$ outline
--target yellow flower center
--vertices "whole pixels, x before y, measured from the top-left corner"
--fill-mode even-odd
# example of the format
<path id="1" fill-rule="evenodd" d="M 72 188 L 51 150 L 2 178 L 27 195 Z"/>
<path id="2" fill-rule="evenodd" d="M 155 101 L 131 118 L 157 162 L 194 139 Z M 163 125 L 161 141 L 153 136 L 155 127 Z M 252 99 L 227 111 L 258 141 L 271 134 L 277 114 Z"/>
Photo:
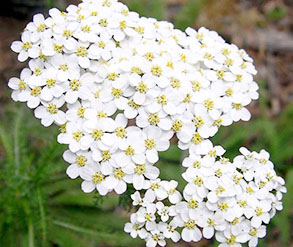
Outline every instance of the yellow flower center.
<path id="1" fill-rule="evenodd" d="M 193 163 L 193 167 L 196 168 L 200 168 L 201 167 L 201 163 L 199 161 L 195 160 Z"/>
<path id="2" fill-rule="evenodd" d="M 190 94 L 186 94 L 186 96 L 183 101 L 185 103 L 190 103 L 191 101 L 191 95 Z"/>
<path id="3" fill-rule="evenodd" d="M 83 135 L 83 132 L 81 131 L 77 131 L 73 133 L 73 139 L 78 142 L 79 142 Z"/>
<path id="4" fill-rule="evenodd" d="M 87 50 L 84 46 L 80 46 L 77 50 L 76 55 L 79 56 L 84 57 L 88 55 L 88 51 Z"/>
<path id="5" fill-rule="evenodd" d="M 235 219 L 230 223 L 233 225 L 237 225 L 235 224 L 239 223 L 239 218 L 235 217 L 237 218 L 233 218 Z"/>
<path id="6" fill-rule="evenodd" d="M 128 101 L 128 104 L 131 108 L 136 109 L 137 109 L 141 106 L 137 104 L 136 104 L 133 99 L 132 99 Z"/>
<path id="7" fill-rule="evenodd" d="M 238 202 L 237 200 L 237 204 L 242 208 L 245 208 L 247 204 L 247 201 L 240 200 Z"/>
<path id="8" fill-rule="evenodd" d="M 104 134 L 104 133 L 101 129 L 97 130 L 99 129 L 95 129 L 93 130 L 91 135 L 94 140 L 96 141 L 101 139 L 101 138 Z"/>
<path id="9" fill-rule="evenodd" d="M 44 24 L 40 24 L 37 28 L 37 32 L 44 32 L 45 28 L 45 25 Z"/>
<path id="10" fill-rule="evenodd" d="M 92 177 L 92 180 L 94 184 L 100 184 L 104 179 L 104 175 L 100 172 L 95 173 Z"/>
<path id="11" fill-rule="evenodd" d="M 153 191 L 160 188 L 160 186 L 158 182 L 153 183 L 151 184 L 151 188 Z"/>
<path id="12" fill-rule="evenodd" d="M 112 88 L 112 96 L 113 94 L 114 98 L 118 98 L 117 99 L 121 97 L 123 93 L 121 89 Z"/>
<path id="13" fill-rule="evenodd" d="M 107 114 L 106 113 L 102 111 L 98 111 L 97 114 L 97 118 L 106 118 L 107 116 Z"/>
<path id="14" fill-rule="evenodd" d="M 61 65 L 60 65 L 58 69 L 63 71 L 67 71 L 69 69 L 67 64 L 63 64 Z"/>
<path id="15" fill-rule="evenodd" d="M 139 75 L 142 75 L 143 73 L 141 69 L 137 66 L 133 66 L 132 68 L 131 66 L 131 73 L 135 73 Z"/>
<path id="16" fill-rule="evenodd" d="M 157 113 L 152 113 L 154 114 L 150 114 L 149 113 L 148 120 L 150 124 L 151 125 L 155 125 L 159 123 L 160 121 L 160 119 Z"/>
<path id="17" fill-rule="evenodd" d="M 160 77 L 162 74 L 162 70 L 160 66 L 156 65 L 151 68 L 151 73 L 155 76 Z"/>
<path id="18" fill-rule="evenodd" d="M 182 85 L 181 84 L 180 80 L 172 77 L 171 80 L 171 86 L 174 88 L 178 88 Z"/>
<path id="19" fill-rule="evenodd" d="M 154 54 L 152 52 L 148 52 L 144 54 L 144 56 L 147 60 L 152 61 L 154 58 Z"/>
<path id="20" fill-rule="evenodd" d="M 102 6 L 106 7 L 110 7 L 112 4 L 109 0 L 105 0 L 102 5 Z"/>
<path id="21" fill-rule="evenodd" d="M 241 110 L 243 108 L 242 104 L 238 103 L 232 103 L 232 107 L 237 110 Z"/>
<path id="22" fill-rule="evenodd" d="M 225 64 L 228 66 L 232 66 L 234 63 L 235 62 L 231 59 L 229 58 L 225 60 Z"/>
<path id="23" fill-rule="evenodd" d="M 76 157 L 76 162 L 79 167 L 84 167 L 87 161 L 87 158 L 85 156 L 81 155 L 80 155 Z"/>
<path id="24" fill-rule="evenodd" d="M 39 68 L 35 68 L 34 73 L 34 75 L 39 76 L 42 74 L 42 70 Z"/>
<path id="25" fill-rule="evenodd" d="M 32 43 L 27 41 L 28 42 L 23 43 L 23 45 L 22 46 L 25 51 L 28 51 L 31 47 L 32 49 Z"/>
<path id="26" fill-rule="evenodd" d="M 145 31 L 144 27 L 140 26 L 139 26 L 134 29 L 140 34 L 144 34 L 144 29 Z"/>
<path id="27" fill-rule="evenodd" d="M 263 212 L 262 208 L 258 207 L 256 207 L 255 212 L 257 216 L 261 216 L 263 213 Z"/>
<path id="28" fill-rule="evenodd" d="M 86 26 L 82 26 L 81 29 L 83 32 L 87 32 L 87 33 L 91 32 L 91 27 L 88 25 L 84 25 Z"/>
<path id="29" fill-rule="evenodd" d="M 53 49 L 57 52 L 60 53 L 64 52 L 63 51 L 64 46 L 62 45 L 57 45 L 55 42 L 53 45 Z"/>
<path id="30" fill-rule="evenodd" d="M 107 27 L 108 26 L 108 22 L 106 18 L 103 19 L 102 18 L 99 22 L 99 26 L 100 25 L 104 27 Z"/>
<path id="31" fill-rule="evenodd" d="M 196 177 L 194 180 L 194 184 L 198 186 L 199 187 L 201 187 L 203 184 L 203 179 L 201 177 L 197 176 Z"/>
<path id="32" fill-rule="evenodd" d="M 125 150 L 126 151 L 124 151 L 127 156 L 133 156 L 135 154 L 135 150 L 129 145 Z"/>
<path id="33" fill-rule="evenodd" d="M 223 186 L 219 186 L 216 190 L 216 194 L 218 195 L 226 191 L 226 190 Z"/>
<path id="34" fill-rule="evenodd" d="M 235 244 L 236 242 L 236 237 L 232 235 L 231 236 L 229 239 L 227 236 L 226 241 L 226 243 L 232 245 L 230 244 Z"/>
<path id="35" fill-rule="evenodd" d="M 218 170 L 214 170 L 216 171 L 214 172 L 216 177 L 221 177 L 222 176 L 222 172 L 220 168 L 216 169 Z"/>
<path id="36" fill-rule="evenodd" d="M 65 124 L 62 124 L 59 128 L 60 133 L 66 133 L 66 124 L 68 123 L 63 123 Z"/>
<path id="37" fill-rule="evenodd" d="M 63 36 L 67 38 L 65 39 L 67 39 L 72 36 L 72 31 L 70 30 L 64 30 L 63 35 Z"/>
<path id="38" fill-rule="evenodd" d="M 230 88 L 225 91 L 226 96 L 230 96 L 229 97 L 233 95 L 233 90 Z"/>
<path id="39" fill-rule="evenodd" d="M 119 168 L 115 168 L 113 172 L 115 178 L 119 180 L 120 180 L 125 176 L 125 172 L 121 170 L 123 169 Z"/>
<path id="40" fill-rule="evenodd" d="M 223 211 L 227 211 L 229 207 L 230 206 L 226 203 L 218 203 L 218 205 L 217 205 L 219 210 Z"/>
<path id="41" fill-rule="evenodd" d="M 224 70 L 219 70 L 218 69 L 217 74 L 218 79 L 222 79 L 223 78 L 225 73 L 224 74 Z"/>
<path id="42" fill-rule="evenodd" d="M 145 164 L 136 164 L 136 166 L 134 170 L 136 174 L 141 175 L 145 173 L 146 169 L 146 168 Z"/>
<path id="43" fill-rule="evenodd" d="M 192 141 L 194 144 L 198 144 L 202 142 L 202 138 L 198 132 L 197 132 L 195 133 L 194 133 L 192 137 Z"/>
<path id="44" fill-rule="evenodd" d="M 194 117 L 192 121 L 196 124 L 194 125 L 198 128 L 201 127 L 204 123 L 204 121 L 202 117 L 195 117 L 195 119 Z"/>
<path id="45" fill-rule="evenodd" d="M 198 201 L 191 199 L 188 201 L 188 208 L 189 208 L 193 209 L 198 208 Z"/>
<path id="46" fill-rule="evenodd" d="M 147 139 L 146 138 L 145 143 L 146 148 L 151 150 L 152 149 L 155 147 L 155 143 L 154 139 Z"/>
<path id="47" fill-rule="evenodd" d="M 208 218 L 207 222 L 209 226 L 213 227 L 214 225 L 215 227 L 215 221 L 209 218 Z"/>
<path id="48" fill-rule="evenodd" d="M 125 138 L 127 133 L 125 129 L 126 128 L 120 127 L 118 128 L 116 128 L 115 131 L 116 135 L 121 138 Z"/>
<path id="49" fill-rule="evenodd" d="M 110 151 L 108 150 L 100 152 L 102 153 L 101 157 L 102 155 L 102 162 L 104 162 L 110 159 L 111 157 Z"/>
<path id="50" fill-rule="evenodd" d="M 173 124 L 171 129 L 176 132 L 180 131 L 183 125 L 181 121 L 179 120 L 175 120 Z"/>
<path id="51" fill-rule="evenodd" d="M 229 49 L 225 48 L 222 49 L 222 54 L 227 56 L 227 55 L 231 54 L 230 53 Z"/>
<path id="52" fill-rule="evenodd" d="M 256 228 L 254 228 L 250 230 L 249 234 L 252 236 L 256 236 L 258 232 Z"/>
<path id="53" fill-rule="evenodd" d="M 51 114 L 57 114 L 58 110 L 55 104 L 50 103 L 47 108 L 47 112 L 49 112 Z"/>
<path id="54" fill-rule="evenodd" d="M 167 95 L 160 95 L 157 100 L 158 103 L 164 105 L 166 105 L 168 101 L 167 97 L 165 96 Z"/>
<path id="55" fill-rule="evenodd" d="M 148 91 L 147 85 L 142 82 L 141 83 L 140 82 L 136 88 L 140 93 L 146 93 L 147 89 Z"/>
<path id="56" fill-rule="evenodd" d="M 247 187 L 246 189 L 246 193 L 251 194 L 255 193 L 254 192 L 254 191 L 251 187 Z"/>
<path id="57" fill-rule="evenodd" d="M 71 80 L 69 84 L 70 87 L 72 91 L 77 91 L 78 90 L 80 85 L 80 81 L 76 79 L 72 80 Z"/>
<path id="58" fill-rule="evenodd" d="M 56 80 L 52 79 L 48 79 L 46 82 L 47 87 L 50 88 L 55 86 L 56 82 Z"/>
<path id="59" fill-rule="evenodd" d="M 236 78 L 237 82 L 242 82 L 242 80 L 243 76 L 240 74 L 235 76 L 237 77 Z"/>
<path id="60" fill-rule="evenodd" d="M 205 59 L 212 60 L 213 57 L 212 54 L 211 54 L 207 52 L 206 52 L 204 56 Z"/>
<path id="61" fill-rule="evenodd" d="M 105 43 L 102 41 L 101 40 L 98 44 L 99 47 L 103 49 L 105 48 Z"/>
<path id="62" fill-rule="evenodd" d="M 86 109 L 86 107 L 79 107 L 77 111 L 78 118 L 79 117 L 83 119 L 84 118 L 84 114 Z"/>
<path id="63" fill-rule="evenodd" d="M 208 99 L 207 98 L 204 102 L 204 106 L 209 110 L 212 110 L 214 106 L 214 102 L 212 100 Z"/>
<path id="64" fill-rule="evenodd" d="M 194 92 L 199 91 L 200 91 L 202 87 L 200 83 L 201 82 L 196 81 L 192 81 L 192 88 Z"/>
<path id="65" fill-rule="evenodd" d="M 37 86 L 33 88 L 30 93 L 31 95 L 36 97 L 36 96 L 40 95 L 41 91 L 41 88 Z"/>
<path id="66" fill-rule="evenodd" d="M 193 220 L 188 220 L 188 221 L 184 223 L 184 227 L 190 230 L 191 230 L 195 228 L 195 221 Z"/>
<path id="67" fill-rule="evenodd" d="M 25 90 L 26 88 L 26 83 L 22 80 L 20 80 L 18 84 L 19 89 L 21 90 Z"/>
<path id="68" fill-rule="evenodd" d="M 127 21 L 120 21 L 119 25 L 121 30 L 125 29 L 127 27 L 126 22 Z"/>
<path id="69" fill-rule="evenodd" d="M 111 74 L 110 72 L 107 76 L 108 79 L 112 81 L 115 81 L 117 77 L 118 79 L 119 75 L 117 73 L 113 72 Z"/>

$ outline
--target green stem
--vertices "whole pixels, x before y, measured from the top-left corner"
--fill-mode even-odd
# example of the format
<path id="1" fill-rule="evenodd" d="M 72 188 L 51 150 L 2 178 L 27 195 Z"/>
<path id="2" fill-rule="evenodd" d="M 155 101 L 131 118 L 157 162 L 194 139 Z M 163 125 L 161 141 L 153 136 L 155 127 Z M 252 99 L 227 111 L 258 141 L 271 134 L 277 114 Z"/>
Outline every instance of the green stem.
<path id="1" fill-rule="evenodd" d="M 92 230 L 84 228 L 74 225 L 61 221 L 57 220 L 54 220 L 53 223 L 54 224 L 65 228 L 68 229 L 81 233 L 88 234 L 94 236 L 98 236 L 98 237 L 101 235 L 96 232 Z M 107 237 L 108 237 L 112 236 L 110 234 L 108 235 L 107 233 Z"/>
<path id="2" fill-rule="evenodd" d="M 19 173 L 20 165 L 20 161 L 19 144 L 19 128 L 21 124 L 23 116 L 23 115 L 22 111 L 18 111 L 17 114 L 15 122 L 13 137 L 14 145 L 14 162 L 16 167 L 15 172 L 16 170 L 16 175 L 20 174 Z"/>
<path id="3" fill-rule="evenodd" d="M 28 222 L 28 235 L 29 247 L 34 247 L 34 231 L 31 217 L 29 217 Z"/>
<path id="4" fill-rule="evenodd" d="M 46 217 L 45 213 L 44 206 L 41 193 L 40 188 L 38 188 L 37 191 L 39 207 L 41 219 L 42 236 L 42 245 L 43 247 L 47 245 L 47 232 L 46 221 Z"/>
<path id="5" fill-rule="evenodd" d="M 28 227 L 28 247 L 34 247 L 34 230 L 33 223 L 31 215 L 30 206 L 29 208 L 29 203 L 26 199 L 23 203 L 24 210 L 26 214 Z"/>

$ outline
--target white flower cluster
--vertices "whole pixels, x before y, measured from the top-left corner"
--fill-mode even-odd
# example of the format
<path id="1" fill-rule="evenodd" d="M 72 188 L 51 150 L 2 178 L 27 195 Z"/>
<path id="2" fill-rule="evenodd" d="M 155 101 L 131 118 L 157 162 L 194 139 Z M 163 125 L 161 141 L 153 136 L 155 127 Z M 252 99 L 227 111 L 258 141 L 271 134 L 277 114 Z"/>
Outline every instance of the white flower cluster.
<path id="1" fill-rule="evenodd" d="M 221 156 L 224 152 L 222 147 L 212 147 L 204 154 L 200 154 L 191 152 L 189 157 L 184 159 L 183 164 L 187 169 L 182 175 L 188 183 L 183 192 L 184 200 L 180 200 L 180 193 L 176 190 L 177 182 L 173 181 L 168 182 L 157 180 L 149 185 L 142 200 L 138 191 L 132 195 L 133 205 L 139 207 L 138 211 L 131 215 L 131 223 L 125 224 L 125 231 L 130 233 L 132 237 L 139 237 L 146 240 L 148 247 L 153 247 L 157 245 L 165 246 L 165 239 L 172 239 L 175 243 L 181 238 L 187 242 L 200 240 L 204 237 L 210 239 L 215 235 L 220 247 L 241 247 L 241 243 L 248 243 L 248 247 L 255 247 L 258 243 L 258 238 L 263 238 L 266 234 L 266 225 L 278 210 L 282 210 L 282 193 L 286 192 L 284 180 L 276 175 L 273 164 L 269 159 L 269 154 L 263 150 L 259 153 L 249 151 L 245 148 L 240 149 L 241 155 L 237 156 L 232 163 L 228 159 Z"/>
<path id="2" fill-rule="evenodd" d="M 257 237 L 263 237 L 264 230 L 257 231 L 263 222 L 267 224 L 276 209 L 281 209 L 281 196 L 283 180 L 277 178 L 270 162 L 261 162 L 268 155 L 262 151 L 259 155 L 251 153 L 236 158 L 233 164 L 224 158 L 218 159 L 225 152 L 221 146 L 214 147 L 209 138 L 215 135 L 219 127 L 231 125 L 235 121 L 250 119 L 250 113 L 245 107 L 253 100 L 258 98 L 258 86 L 252 77 L 257 73 L 251 59 L 244 50 L 239 50 L 235 45 L 227 44 L 216 32 L 201 28 L 197 31 L 189 27 L 183 32 L 174 28 L 172 23 L 141 17 L 116 0 L 85 0 L 77 6 L 70 5 L 65 13 L 51 8 L 48 19 L 40 14 L 35 15 L 32 22 L 27 25 L 19 41 L 13 42 L 11 49 L 19 54 L 17 59 L 22 62 L 29 59 L 28 68 L 23 69 L 19 78 L 11 78 L 8 85 L 13 91 L 12 96 L 13 100 L 27 103 L 44 126 L 57 124 L 62 132 L 58 137 L 58 143 L 69 145 L 63 156 L 70 165 L 67 170 L 68 176 L 73 179 L 79 177 L 83 178 L 82 190 L 87 193 L 97 190 L 103 196 L 114 190 L 118 195 L 127 191 L 127 184 L 132 184 L 137 191 L 143 190 L 145 196 L 142 200 L 138 191 L 133 196 L 134 204 L 141 207 L 131 218 L 131 223 L 124 228 L 134 237 L 139 236 L 147 241 L 147 246 L 165 245 L 165 237 L 177 242 L 180 236 L 175 227 L 183 227 L 182 238 L 186 241 L 198 241 L 203 235 L 197 226 L 202 228 L 204 237 L 209 238 L 217 232 L 216 236 L 223 246 L 238 246 L 232 244 L 244 241 L 240 236 L 245 235 L 245 241 L 250 241 L 250 246 L 256 246 Z M 159 170 L 154 164 L 159 160 L 158 152 L 167 150 L 175 133 L 181 150 L 189 150 L 190 155 L 182 164 L 189 169 L 182 175 L 188 183 L 182 196 L 176 189 L 177 181 L 160 181 Z M 168 199 L 172 206 L 165 206 L 162 201 Z M 271 191 L 277 191 L 276 196 Z"/>

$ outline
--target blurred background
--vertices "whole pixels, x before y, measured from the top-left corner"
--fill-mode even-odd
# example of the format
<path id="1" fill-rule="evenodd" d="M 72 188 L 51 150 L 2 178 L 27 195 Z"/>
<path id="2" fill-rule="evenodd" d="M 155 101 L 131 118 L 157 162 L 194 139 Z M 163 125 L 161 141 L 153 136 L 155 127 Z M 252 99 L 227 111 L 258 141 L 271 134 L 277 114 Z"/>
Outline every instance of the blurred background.
<path id="1" fill-rule="evenodd" d="M 80 188 L 80 180 L 70 180 L 65 174 L 66 164 L 61 157 L 65 147 L 57 144 L 56 139 L 59 129 L 52 127 L 46 129 L 41 126 L 39 120 L 34 119 L 33 114 L 25 105 L 12 102 L 7 84 L 10 77 L 17 76 L 25 64 L 17 63 L 17 57 L 9 48 L 12 41 L 19 39 L 21 32 L 34 13 L 39 12 L 46 13 L 50 7 L 65 9 L 68 4 L 78 4 L 78 0 L 7 0 L 0 7 L 0 167 L 0 246 L 7 247 L 134 247 L 144 246 L 144 242 L 132 239 L 123 231 L 124 223 L 128 220 L 130 200 L 129 194 L 119 197 L 112 194 L 106 198 L 100 198 L 97 193 L 83 194 Z M 138 12 L 142 15 L 155 17 L 161 20 L 171 20 L 177 28 L 184 29 L 188 26 L 198 28 L 202 26 L 215 30 L 223 36 L 226 40 L 246 49 L 255 62 L 258 73 L 256 79 L 260 86 L 260 99 L 249 106 L 254 118 L 248 123 L 238 122 L 227 128 L 223 127 L 213 139 L 215 144 L 221 144 L 227 151 L 227 157 L 232 158 L 238 154 L 238 148 L 244 146 L 257 151 L 263 148 L 268 150 L 279 174 L 286 177 L 288 192 L 284 198 L 284 210 L 275 217 L 268 228 L 268 236 L 260 242 L 259 247 L 292 247 L 293 205 L 293 73 L 293 0 L 124 0 L 130 9 Z M 169 150 L 161 154 L 159 165 L 163 179 L 176 179 L 184 186 L 181 176 L 180 161 L 183 155 L 174 143 Z M 216 242 L 204 240 L 198 243 L 168 243 L 167 247 L 206 247 L 217 246 Z"/>

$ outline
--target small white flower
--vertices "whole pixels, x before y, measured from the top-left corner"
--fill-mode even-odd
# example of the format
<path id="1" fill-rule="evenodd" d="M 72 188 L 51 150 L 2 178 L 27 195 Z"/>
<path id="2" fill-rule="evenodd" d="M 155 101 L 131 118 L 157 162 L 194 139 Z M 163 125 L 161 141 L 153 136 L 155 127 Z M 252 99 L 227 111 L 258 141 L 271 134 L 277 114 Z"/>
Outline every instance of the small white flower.
<path id="1" fill-rule="evenodd" d="M 9 80 L 8 85 L 13 91 L 11 96 L 14 101 L 17 101 L 26 102 L 30 94 L 30 88 L 28 85 L 29 78 L 30 78 L 32 73 L 30 69 L 26 68 L 22 70 L 20 75 L 20 79 L 14 77 Z"/>
<path id="2" fill-rule="evenodd" d="M 83 170 L 85 166 L 93 166 L 94 164 L 92 159 L 91 158 L 91 153 L 89 152 L 84 151 L 80 151 L 76 153 L 72 153 L 70 150 L 66 150 L 63 154 L 63 157 L 65 161 L 71 164 L 67 169 L 66 172 L 67 174 L 70 178 L 74 179 L 81 175 L 82 171 Z"/>
<path id="3" fill-rule="evenodd" d="M 148 231 L 151 231 L 156 229 L 156 225 L 155 220 L 156 219 L 155 214 L 157 210 L 156 207 L 156 205 L 152 203 L 150 203 L 145 207 L 141 207 L 137 212 L 137 221 L 140 223 L 145 223 L 145 226 Z"/>
<path id="4" fill-rule="evenodd" d="M 107 187 L 105 185 L 105 176 L 101 173 L 99 164 L 95 164 L 91 166 L 85 166 L 80 175 L 82 179 L 84 179 L 81 186 L 83 191 L 86 193 L 90 193 L 91 192 L 95 189 L 99 192 L 100 195 L 106 195 L 109 191 Z"/>
<path id="5" fill-rule="evenodd" d="M 37 58 L 39 55 L 39 50 L 36 46 L 32 41 L 30 32 L 27 31 L 22 34 L 21 39 L 23 41 L 15 41 L 12 43 L 11 48 L 14 52 L 19 53 L 18 57 L 18 61 L 23 62 L 29 58 Z"/>
<path id="6" fill-rule="evenodd" d="M 111 191 L 114 189 L 117 194 L 121 194 L 125 192 L 127 188 L 127 183 L 131 183 L 132 179 L 132 175 L 126 173 L 128 172 L 126 168 L 116 167 L 110 167 L 110 165 L 107 169 L 103 169 L 103 173 L 108 176 L 106 179 L 105 185 L 108 190 Z"/>
<path id="7" fill-rule="evenodd" d="M 84 133 L 81 122 L 77 123 L 79 124 L 74 124 L 71 122 L 70 122 L 66 124 L 66 132 L 58 135 L 58 142 L 64 144 L 68 144 L 69 146 L 70 151 L 75 152 L 81 150 L 81 143 L 80 141 L 84 134 Z"/>
<path id="8" fill-rule="evenodd" d="M 64 104 L 64 100 L 63 98 L 59 98 L 49 102 L 50 103 L 44 102 L 43 101 L 43 105 L 40 106 L 35 109 L 34 114 L 35 112 L 35 117 L 41 119 L 41 123 L 46 127 L 50 126 L 51 124 L 56 123 L 57 125 L 61 125 L 65 123 L 66 121 L 66 116 L 64 112 L 58 109 Z"/>
<path id="9" fill-rule="evenodd" d="M 181 235 L 182 239 L 187 242 L 191 242 L 192 241 L 196 242 L 200 241 L 202 237 L 202 233 L 201 232 L 197 226 L 196 221 L 190 218 L 187 213 L 184 213 L 180 214 L 180 217 L 177 217 L 178 226 L 183 227 L 184 227 L 182 232 Z"/>
<path id="10" fill-rule="evenodd" d="M 146 247 L 154 247 L 158 245 L 160 246 L 164 246 L 166 245 L 166 241 L 164 239 L 164 235 L 158 230 L 153 230 L 152 232 L 151 230 L 151 233 L 150 237 L 145 241 L 147 241 L 146 243 Z"/>
<path id="11" fill-rule="evenodd" d="M 152 163 L 156 163 L 159 159 L 158 155 L 158 151 L 164 151 L 168 149 L 170 145 L 169 140 L 172 136 L 172 132 L 163 131 L 159 128 L 154 126 L 150 126 L 146 128 L 145 128 L 143 132 L 143 137 L 146 149 L 146 157 L 148 161 Z"/>
<path id="12" fill-rule="evenodd" d="M 149 204 L 154 202 L 155 198 L 154 194 L 149 191 L 148 189 L 145 194 L 143 198 L 141 198 L 140 194 L 137 190 L 133 195 L 132 193 L 131 198 L 133 201 L 133 205 L 135 206 L 139 205 L 140 206 L 146 207 Z"/>
<path id="13" fill-rule="evenodd" d="M 170 180 L 172 181 L 163 181 L 161 182 L 161 186 L 165 189 L 168 195 L 168 198 L 171 203 L 174 204 L 178 203 L 182 198 L 182 197 L 179 191 L 176 190 L 177 186 L 178 186 L 178 182 L 174 180 Z"/>
<path id="14" fill-rule="evenodd" d="M 130 217 L 130 223 L 126 223 L 124 229 L 125 232 L 130 233 L 130 234 L 132 238 L 136 238 L 138 236 L 143 239 L 146 238 L 147 234 L 146 230 L 143 228 L 142 228 L 144 224 L 137 221 L 137 214 L 132 214 Z"/>

